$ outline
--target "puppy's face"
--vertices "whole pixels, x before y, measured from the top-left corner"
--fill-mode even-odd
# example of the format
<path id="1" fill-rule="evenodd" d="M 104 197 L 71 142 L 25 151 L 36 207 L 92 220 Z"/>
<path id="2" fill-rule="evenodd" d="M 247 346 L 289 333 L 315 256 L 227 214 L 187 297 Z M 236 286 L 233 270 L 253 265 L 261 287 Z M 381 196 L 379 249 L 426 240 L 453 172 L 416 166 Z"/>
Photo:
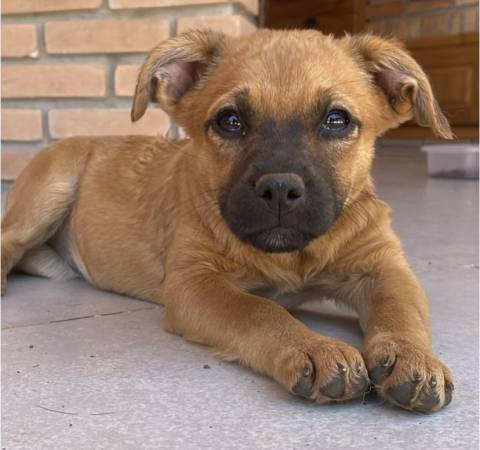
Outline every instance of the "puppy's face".
<path id="1" fill-rule="evenodd" d="M 259 37 L 238 48 L 222 61 L 211 78 L 212 87 L 208 94 L 213 101 L 202 115 L 206 144 L 211 151 L 225 156 L 223 162 L 228 167 L 226 179 L 221 180 L 220 208 L 225 221 L 238 237 L 267 252 L 282 252 L 300 249 L 329 229 L 341 212 L 352 190 L 357 189 L 356 182 L 364 180 L 367 175 L 372 153 L 372 140 L 375 136 L 370 119 L 375 108 L 369 97 L 372 93 L 367 78 L 355 65 L 351 58 L 330 39 L 318 33 L 308 33 L 315 38 L 315 42 L 299 33 Z"/>
<path id="2" fill-rule="evenodd" d="M 222 35 L 197 33 L 190 36 L 193 53 L 162 62 L 157 54 L 147 62 L 138 80 L 142 86 L 142 74 L 149 68 L 145 84 L 149 88 L 148 96 L 156 98 L 173 118 L 187 130 L 208 163 L 199 168 L 209 189 L 215 192 L 223 219 L 238 238 L 266 252 L 285 252 L 302 249 L 312 240 L 328 231 L 344 208 L 355 199 L 367 181 L 376 137 L 388 129 L 414 116 L 445 135 L 449 134 L 448 125 L 438 109 L 424 74 L 409 56 L 395 44 L 376 38 L 334 40 L 317 32 L 278 32 L 265 31 L 240 39 L 229 39 Z M 138 86 L 132 115 L 142 113 L 141 90 Z M 403 66 L 396 61 L 382 61 L 382 51 L 394 58 L 404 57 Z"/>

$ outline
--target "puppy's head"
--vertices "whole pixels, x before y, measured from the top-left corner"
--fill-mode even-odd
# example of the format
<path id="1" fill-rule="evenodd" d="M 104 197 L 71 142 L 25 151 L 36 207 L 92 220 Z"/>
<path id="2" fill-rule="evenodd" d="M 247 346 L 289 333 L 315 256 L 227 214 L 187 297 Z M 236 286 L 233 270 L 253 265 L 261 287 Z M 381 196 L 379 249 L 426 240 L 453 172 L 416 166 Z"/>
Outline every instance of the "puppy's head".
<path id="1" fill-rule="evenodd" d="M 230 38 L 216 32 L 190 32 L 164 42 L 151 52 L 140 72 L 132 112 L 132 119 L 137 120 L 143 115 L 150 100 L 155 100 L 190 136 L 199 155 L 197 168 L 205 186 L 215 192 L 223 219 L 238 238 L 268 252 L 286 252 L 301 249 L 312 240 L 328 231 L 342 211 L 362 190 L 368 180 L 375 139 L 387 130 L 413 118 L 421 125 L 428 126 L 440 137 L 451 138 L 450 128 L 433 95 L 427 77 L 418 65 L 397 42 L 369 35 L 336 39 L 314 31 L 271 31 L 265 30 L 244 38 Z"/>

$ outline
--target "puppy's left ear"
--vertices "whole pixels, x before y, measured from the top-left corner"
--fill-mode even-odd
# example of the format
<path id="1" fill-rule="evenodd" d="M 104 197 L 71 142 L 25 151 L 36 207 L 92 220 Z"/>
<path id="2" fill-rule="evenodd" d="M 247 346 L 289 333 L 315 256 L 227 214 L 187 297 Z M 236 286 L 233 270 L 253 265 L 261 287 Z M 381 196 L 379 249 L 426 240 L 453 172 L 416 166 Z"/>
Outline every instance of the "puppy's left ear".
<path id="1" fill-rule="evenodd" d="M 453 135 L 449 124 L 433 94 L 428 78 L 416 61 L 412 58 L 399 42 L 393 39 L 386 39 L 371 35 L 361 35 L 359 36 L 346 36 L 342 40 L 358 64 L 371 76 L 373 81 L 383 92 L 387 99 L 390 110 L 393 114 L 393 123 L 389 128 L 396 126 L 412 118 L 420 125 L 430 127 L 437 136 L 447 139 L 452 139 Z"/>
<path id="2" fill-rule="evenodd" d="M 206 76 L 214 67 L 216 60 L 224 45 L 227 38 L 224 34 L 212 31 L 190 31 L 162 42 L 151 50 L 140 70 L 138 78 L 131 111 L 132 121 L 137 121 L 143 116 L 150 101 L 156 101 L 160 103 L 160 107 L 171 116 L 175 116 L 176 110 L 184 101 L 188 94 L 200 87 L 205 80 Z"/>

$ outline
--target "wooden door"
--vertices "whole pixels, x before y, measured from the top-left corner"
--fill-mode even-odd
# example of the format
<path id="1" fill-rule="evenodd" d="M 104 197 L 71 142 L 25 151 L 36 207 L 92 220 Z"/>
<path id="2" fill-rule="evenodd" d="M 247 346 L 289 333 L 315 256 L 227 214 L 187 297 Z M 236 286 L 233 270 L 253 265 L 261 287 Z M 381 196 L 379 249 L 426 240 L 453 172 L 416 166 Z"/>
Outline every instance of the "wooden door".
<path id="1" fill-rule="evenodd" d="M 341 36 L 347 31 L 352 33 L 361 31 L 365 25 L 366 0 L 266 0 L 262 2 L 260 12 L 260 20 L 261 26 L 268 28 L 280 29 L 303 28 L 315 28 L 327 34 L 332 33 Z"/>

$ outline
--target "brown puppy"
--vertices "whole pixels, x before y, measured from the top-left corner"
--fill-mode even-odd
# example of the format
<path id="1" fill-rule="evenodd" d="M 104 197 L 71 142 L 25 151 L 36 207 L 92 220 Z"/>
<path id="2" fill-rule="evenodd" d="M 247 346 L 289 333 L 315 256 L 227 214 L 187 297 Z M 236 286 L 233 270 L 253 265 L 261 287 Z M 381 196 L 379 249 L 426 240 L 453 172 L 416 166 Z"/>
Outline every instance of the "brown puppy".
<path id="1" fill-rule="evenodd" d="M 423 291 L 404 258 L 400 242 L 391 229 L 389 207 L 376 196 L 369 174 L 376 137 L 412 117 L 419 123 L 431 127 L 440 137 L 451 138 L 451 131 L 434 98 L 426 75 L 398 43 L 371 36 L 346 37 L 338 40 L 314 31 L 264 31 L 248 37 L 230 38 L 215 32 L 189 32 L 162 43 L 151 52 L 140 72 L 132 112 L 133 121 L 141 118 L 150 100 L 155 100 L 191 137 L 182 141 L 143 137 L 72 138 L 53 144 L 38 155 L 19 177 L 10 194 L 3 223 L 2 259 L 4 277 L 12 268 L 57 279 L 81 274 L 94 286 L 166 305 L 166 328 L 186 339 L 211 346 L 223 359 L 236 360 L 275 379 L 291 392 L 319 402 L 348 400 L 364 393 L 369 376 L 383 397 L 402 408 L 426 412 L 438 410 L 450 402 L 453 388 L 451 373 L 430 350 L 427 300 Z M 355 308 L 366 336 L 363 356 L 350 345 L 314 332 L 292 317 L 282 305 L 282 294 L 300 292 L 289 300 L 329 297 Z"/>

